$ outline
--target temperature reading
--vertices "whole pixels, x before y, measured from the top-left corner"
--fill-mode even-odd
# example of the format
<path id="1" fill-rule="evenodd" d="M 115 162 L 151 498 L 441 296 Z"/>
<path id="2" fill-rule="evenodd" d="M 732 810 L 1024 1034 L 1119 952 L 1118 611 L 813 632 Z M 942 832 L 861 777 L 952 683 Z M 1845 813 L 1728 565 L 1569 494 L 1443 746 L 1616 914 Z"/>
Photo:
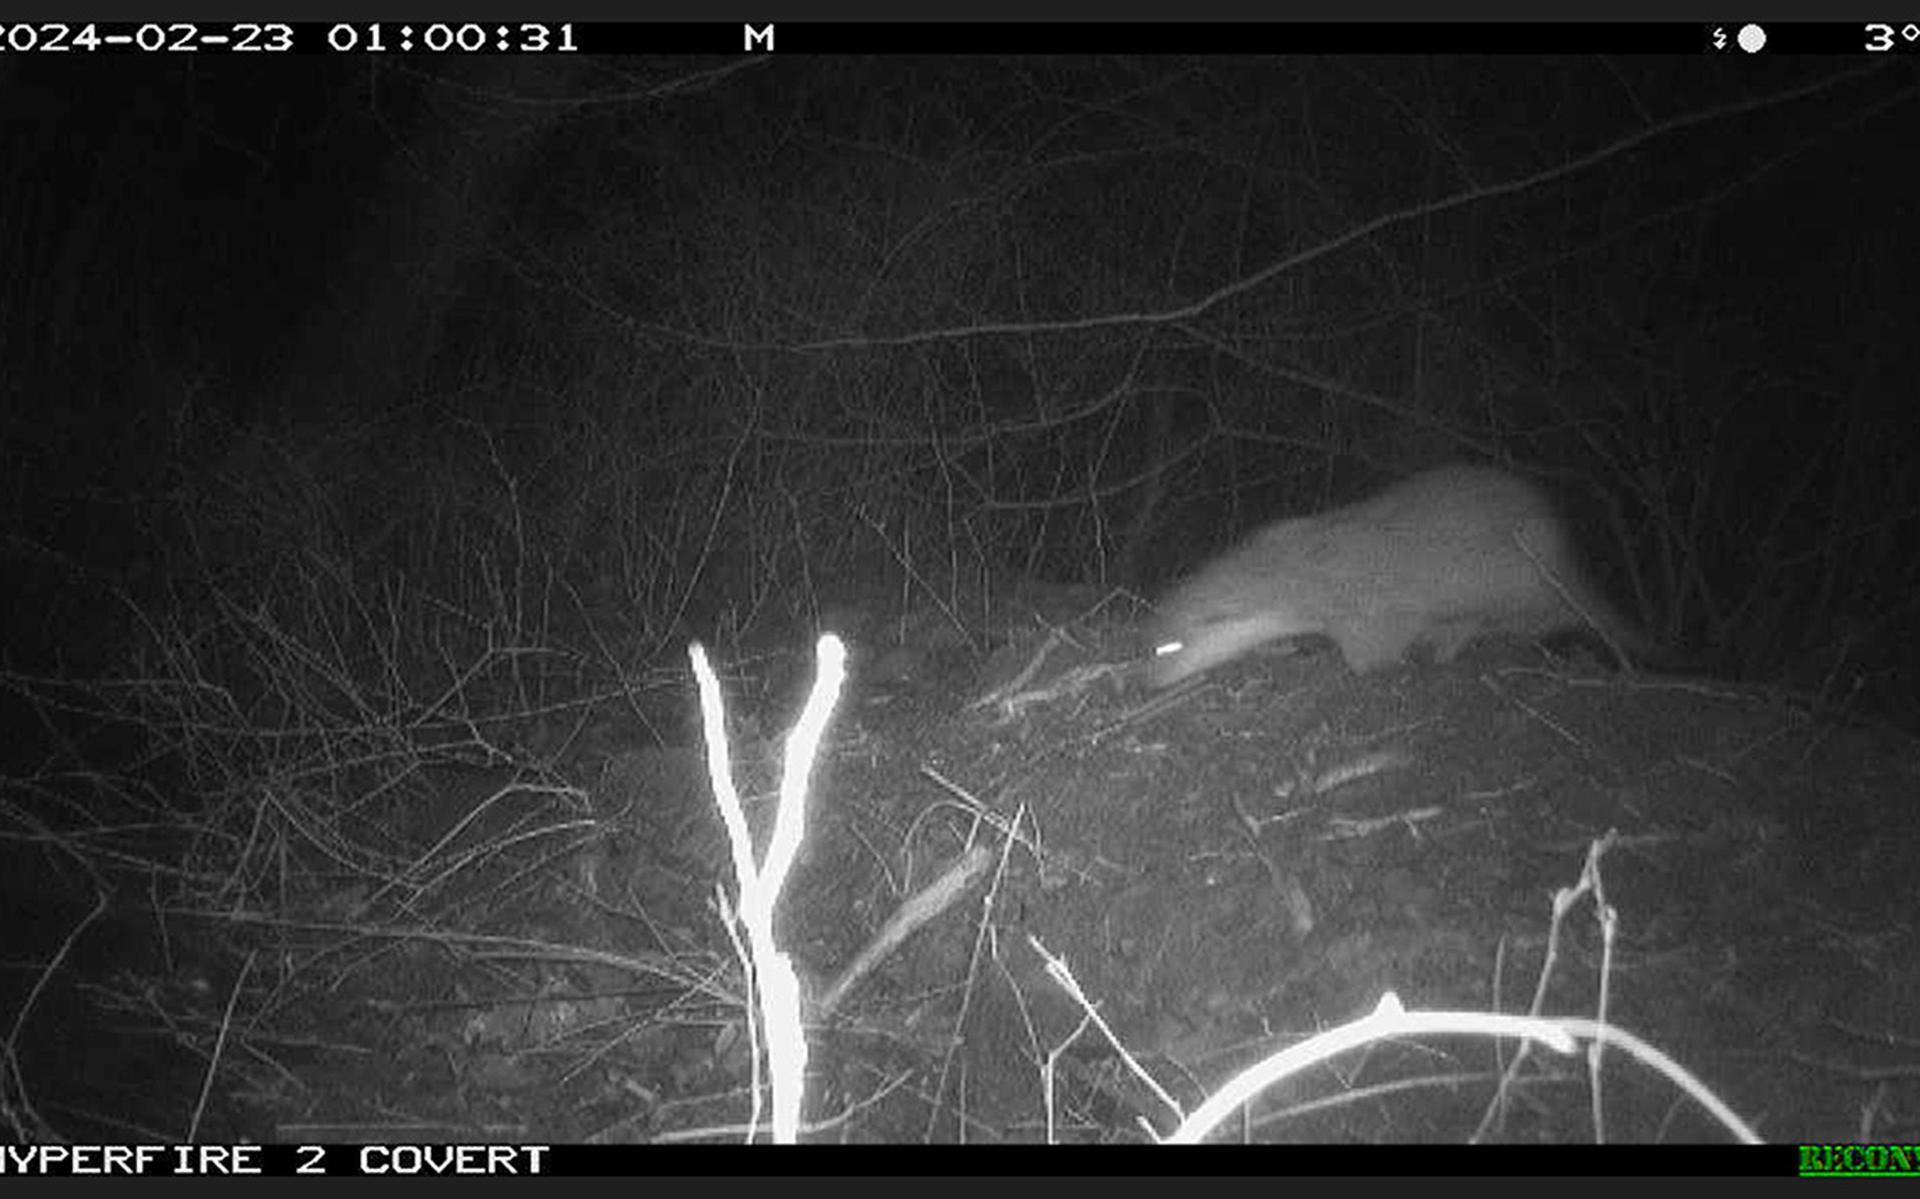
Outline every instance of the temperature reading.
<path id="1" fill-rule="evenodd" d="M 1903 43 L 1910 46 L 1920 41 L 1920 26 L 1910 22 L 1897 29 L 1886 23 L 1870 23 L 1865 26 L 1866 40 L 1864 48 L 1871 52 L 1888 52 L 1898 48 Z"/>

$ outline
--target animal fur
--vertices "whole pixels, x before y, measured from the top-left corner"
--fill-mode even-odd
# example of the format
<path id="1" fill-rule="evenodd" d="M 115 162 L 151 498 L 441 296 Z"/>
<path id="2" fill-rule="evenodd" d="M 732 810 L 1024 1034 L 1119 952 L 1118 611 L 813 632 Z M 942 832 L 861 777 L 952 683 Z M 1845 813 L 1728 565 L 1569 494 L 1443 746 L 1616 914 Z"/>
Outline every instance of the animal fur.
<path id="1" fill-rule="evenodd" d="M 1197 572 L 1158 604 L 1152 683 L 1162 688 L 1232 660 L 1269 641 L 1313 635 L 1329 636 L 1356 674 L 1382 669 L 1421 647 L 1445 663 L 1475 638 L 1493 634 L 1535 639 L 1572 630 L 1592 630 L 1616 652 L 1639 657 L 1652 643 L 1599 596 L 1576 560 L 1566 528 L 1545 495 L 1532 484 L 1494 468 L 1453 465 L 1418 473 L 1359 503 L 1269 525 Z"/>

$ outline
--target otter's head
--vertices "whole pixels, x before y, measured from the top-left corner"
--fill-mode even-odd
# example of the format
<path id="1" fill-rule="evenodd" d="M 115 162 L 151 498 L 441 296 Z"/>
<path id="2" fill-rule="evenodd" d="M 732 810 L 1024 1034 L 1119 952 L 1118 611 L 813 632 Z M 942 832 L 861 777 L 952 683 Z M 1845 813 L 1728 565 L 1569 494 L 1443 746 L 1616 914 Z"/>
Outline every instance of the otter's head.
<path id="1" fill-rule="evenodd" d="M 1270 595 L 1260 605 L 1247 602 L 1250 597 L 1230 595 L 1210 586 L 1206 572 L 1162 600 L 1153 630 L 1153 656 L 1149 681 L 1154 688 L 1164 688 L 1239 657 L 1261 645 L 1275 640 L 1325 632 L 1322 623 L 1304 619 L 1287 604 Z"/>

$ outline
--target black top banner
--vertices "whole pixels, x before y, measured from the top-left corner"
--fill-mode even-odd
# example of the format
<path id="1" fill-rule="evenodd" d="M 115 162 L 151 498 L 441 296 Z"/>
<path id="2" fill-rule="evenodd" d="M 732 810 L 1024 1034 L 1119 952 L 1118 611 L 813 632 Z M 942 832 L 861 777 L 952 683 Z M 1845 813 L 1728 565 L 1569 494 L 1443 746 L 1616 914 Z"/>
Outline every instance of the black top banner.
<path id="1" fill-rule="evenodd" d="M 1693 22 L 1533 23 L 1503 22 L 1080 22 L 776 22 L 592 22 L 350 23 L 196 22 L 94 23 L 0 20 L 0 54 L 163 55 L 169 54 L 456 55 L 493 54 L 907 54 L 1234 53 L 1539 54 L 1702 54 L 1745 58 L 1769 54 L 1920 54 L 1920 24 L 1841 22 L 1756 24 L 1704 24 Z"/>

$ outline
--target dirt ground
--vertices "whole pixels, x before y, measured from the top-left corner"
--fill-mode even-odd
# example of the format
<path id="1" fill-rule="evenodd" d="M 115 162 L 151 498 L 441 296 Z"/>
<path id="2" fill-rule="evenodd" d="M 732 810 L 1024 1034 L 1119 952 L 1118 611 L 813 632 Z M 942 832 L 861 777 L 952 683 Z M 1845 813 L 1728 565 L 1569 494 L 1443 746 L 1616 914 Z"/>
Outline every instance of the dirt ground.
<path id="1" fill-rule="evenodd" d="M 1920 1004 L 1907 814 L 1920 774 L 1913 742 L 1890 731 L 1831 724 L 1780 698 L 1711 681 L 1620 673 L 1509 646 L 1357 678 L 1319 646 L 1257 653 L 1165 695 L 1143 688 L 1136 636 L 1118 623 L 1015 637 L 984 661 L 956 651 L 905 664 L 858 660 L 813 779 L 807 841 L 776 927 L 817 995 L 844 972 L 902 903 L 970 849 L 986 847 L 992 868 L 851 986 L 837 1010 L 812 1027 L 807 1136 L 840 1141 L 1146 1141 L 1251 1062 L 1369 1011 L 1390 990 L 1409 1008 L 1604 1018 L 1665 1050 L 1770 1141 L 1920 1139 Z M 218 925 L 227 953 L 133 965 L 90 998 L 167 1029 L 151 1086 L 188 1096 L 222 1063 L 202 1128 L 270 1140 L 738 1140 L 749 1080 L 740 970 L 714 898 L 732 871 L 699 748 L 637 749 L 590 738 L 564 770 L 443 773 L 416 814 L 406 886 L 314 882 L 276 913 L 229 913 Z M 1533 1051 L 1515 1065 L 1515 1041 L 1441 1035 L 1374 1044 L 1282 1081 L 1216 1136 L 1298 1142 L 1593 1141 L 1690 1142 L 1731 1135 L 1667 1079 L 1613 1049 L 1594 1089 L 1585 1059 Z M 735 723 L 743 793 L 763 839 L 778 745 L 778 713 Z M 1068 968 L 1104 1031 L 1049 973 L 1042 951 Z M 1553 899 L 1592 861 L 1596 871 L 1556 924 Z"/>
<path id="2" fill-rule="evenodd" d="M 1762 695 L 1686 678 L 1636 678 L 1493 647 L 1447 667 L 1413 666 L 1356 679 L 1332 653 L 1257 656 L 1174 696 L 1147 696 L 1101 651 L 1066 660 L 995 703 L 874 732 L 891 767 L 840 774 L 823 795 L 831 836 L 793 919 L 798 928 L 845 930 L 831 913 L 883 906 L 873 845 L 905 846 L 924 862 L 981 835 L 958 793 L 1022 828 L 984 917 L 977 904 L 909 950 L 869 991 L 852 1026 L 823 1038 L 842 1105 L 874 1086 L 862 1036 L 905 1042 L 919 1028 L 919 1052 L 942 1057 L 937 1080 L 872 1117 L 882 1136 L 1112 1138 L 1167 1130 L 1172 1119 L 1046 973 L 1034 944 L 1065 962 L 1118 1041 L 1187 1110 L 1226 1078 L 1280 1048 L 1366 1012 L 1389 990 L 1411 1008 L 1581 1015 L 1606 1018 L 1665 1049 L 1770 1140 L 1897 1139 L 1916 1117 L 1920 1011 L 1911 997 L 1913 885 L 1897 829 L 1920 774 L 1911 743 L 1895 735 L 1833 728 Z M 1375 1046 L 1286 1081 L 1255 1104 L 1233 1133 L 1261 1140 L 1593 1140 L 1594 1110 L 1584 1061 L 1530 1054 L 1500 1106 L 1492 1101 L 1513 1043 L 1457 1037 Z M 1602 1069 L 1606 1137 L 1626 1141 L 1714 1140 L 1727 1134 L 1667 1080 L 1616 1055 Z M 1542 977 L 1556 891 L 1574 887 L 1601 839 L 1597 878 L 1616 921 L 1608 959 L 1593 896 L 1564 913 L 1552 968 Z M 830 962 L 853 947 L 800 934 L 817 960 Z M 1045 1124 L 1045 1062 L 1054 1060 L 1052 1126 Z"/>

